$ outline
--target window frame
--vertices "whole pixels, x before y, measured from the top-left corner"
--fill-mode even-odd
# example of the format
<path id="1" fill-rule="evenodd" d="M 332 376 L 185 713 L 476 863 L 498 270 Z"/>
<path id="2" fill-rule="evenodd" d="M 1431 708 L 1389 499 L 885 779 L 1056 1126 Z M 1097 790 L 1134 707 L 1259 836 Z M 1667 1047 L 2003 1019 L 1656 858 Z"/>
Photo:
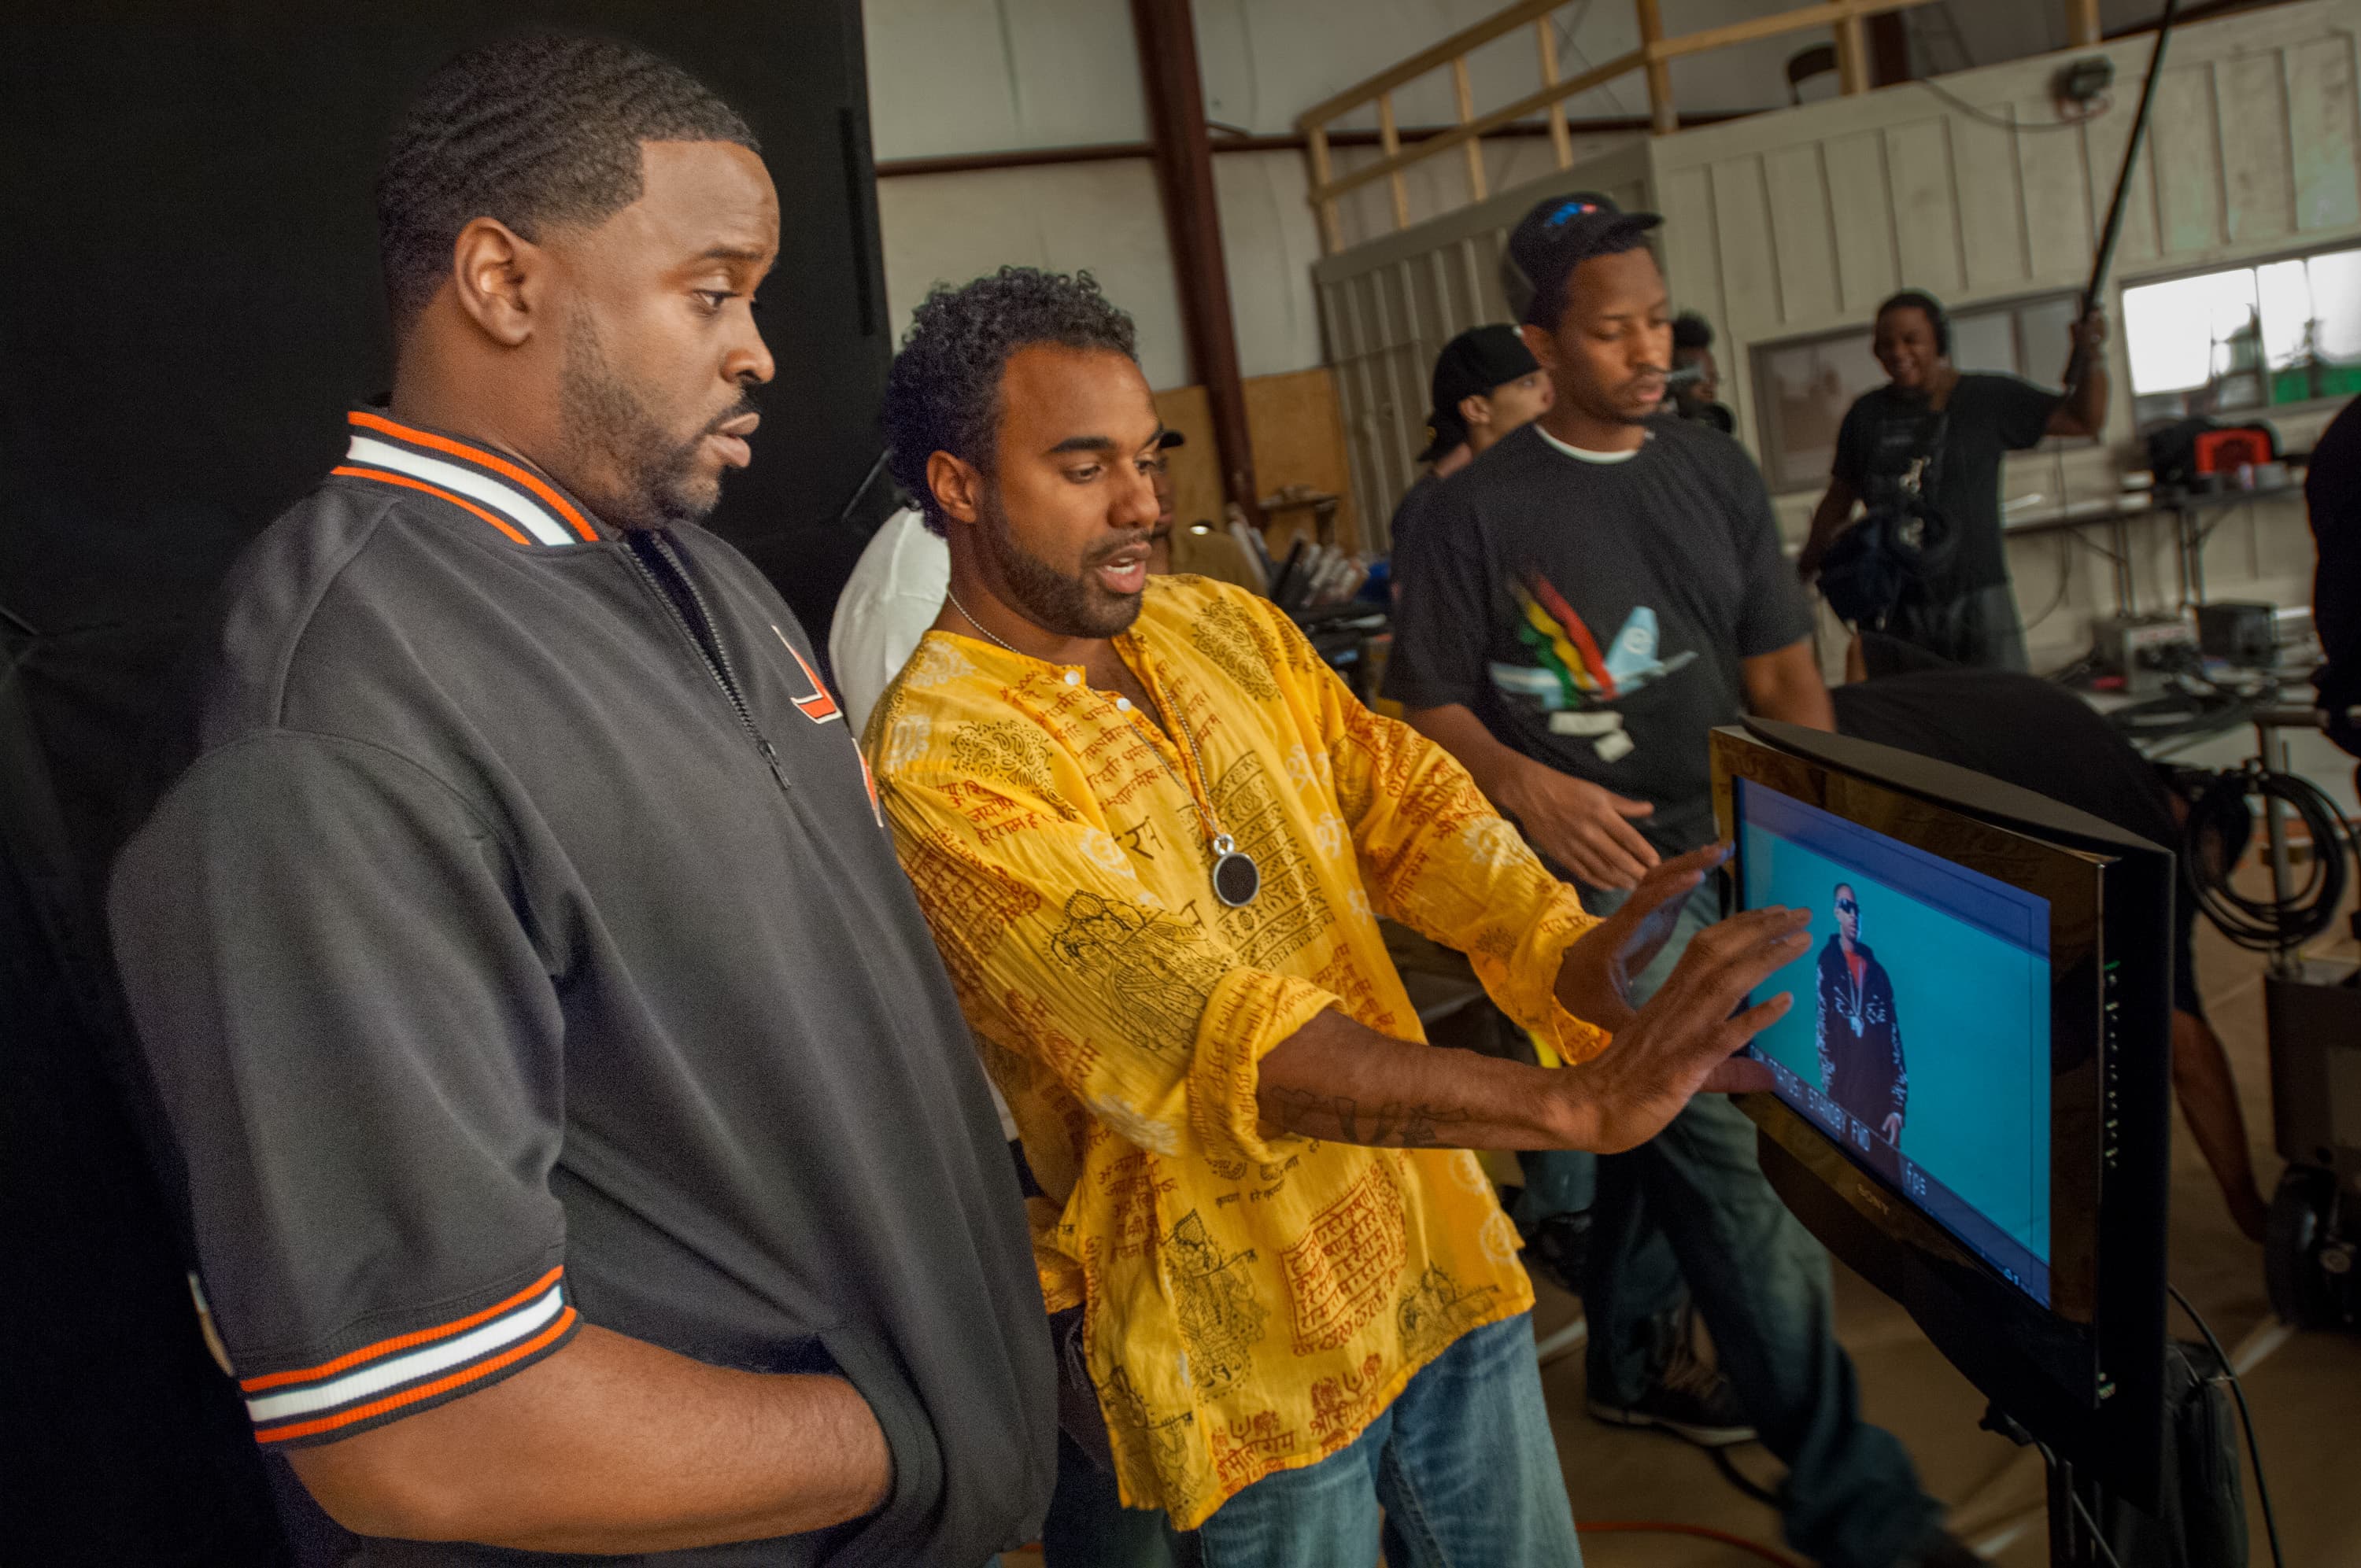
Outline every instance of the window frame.
<path id="1" fill-rule="evenodd" d="M 1767 488 L 1774 497 L 1799 495 L 1825 489 L 1831 477 L 1825 471 L 1806 478 L 1791 478 L 1784 475 L 1785 450 L 1771 417 L 1778 403 L 1770 378 L 1770 357 L 1776 353 L 1840 342 L 1849 338 L 1874 334 L 1874 315 L 1867 323 L 1750 344 L 1747 348 L 1760 459 Z M 2025 362 L 2026 351 L 2023 316 L 2026 307 L 2070 300 L 2079 305 L 2080 290 L 2050 288 L 1975 302 L 1946 312 L 1957 340 L 1959 323 L 2005 313 L 2010 319 L 2013 348 L 2020 364 Z M 2031 452 L 2052 453 L 2098 444 L 2097 438 L 2083 436 L 2046 436 Z M 1969 374 L 2023 374 L 2019 372 L 1965 371 Z M 2047 388 L 2047 378 L 2024 378 Z M 2059 369 L 2065 368 L 2065 350 L 2060 346 Z"/>
<path id="2" fill-rule="evenodd" d="M 2257 272 L 2263 268 L 2295 261 L 2309 262 L 2316 257 L 2361 250 L 2361 235 L 2349 236 L 2290 249 L 2120 277 L 2117 283 L 2114 315 L 2117 330 L 2127 334 L 2128 310 L 2124 298 L 2136 289 L 2238 271 Z M 2221 411 L 2219 417 L 2230 420 L 2275 418 L 2283 414 L 2307 414 L 2342 407 L 2356 395 L 2349 392 L 2283 403 L 2266 402 L 2257 407 Z M 2174 393 L 2140 393 L 2131 375 L 2127 336 L 2123 348 L 2124 390 L 2136 423 L 2138 402 L 2143 396 L 2170 396 Z M 2273 374 L 2267 355 L 2262 373 L 2267 379 Z"/>

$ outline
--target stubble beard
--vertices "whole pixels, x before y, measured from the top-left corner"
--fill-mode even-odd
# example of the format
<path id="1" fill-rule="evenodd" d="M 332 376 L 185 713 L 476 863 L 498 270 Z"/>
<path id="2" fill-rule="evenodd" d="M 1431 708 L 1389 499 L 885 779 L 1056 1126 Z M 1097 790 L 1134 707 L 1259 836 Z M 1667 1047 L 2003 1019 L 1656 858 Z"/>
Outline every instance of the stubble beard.
<path id="1" fill-rule="evenodd" d="M 1143 595 L 1111 595 L 1090 579 L 1093 563 L 1086 561 L 1080 576 L 1068 576 L 1025 550 L 1016 541 L 994 486 L 986 487 L 979 511 L 983 544 L 1013 606 L 1038 627 L 1065 638 L 1104 640 L 1127 630 L 1139 615 Z M 1101 559 L 1134 542 L 1120 539 L 1094 554 Z"/>
<path id="2" fill-rule="evenodd" d="M 626 529 L 657 529 L 700 521 L 719 505 L 719 477 L 703 477 L 696 472 L 696 459 L 711 424 L 684 443 L 675 441 L 638 392 L 613 369 L 588 312 L 577 309 L 571 317 L 561 381 L 560 398 L 569 470 L 575 475 L 612 474 L 615 483 L 609 493 L 584 496 L 605 519 Z M 751 400 L 742 399 L 711 423 L 717 424 L 752 408 Z"/>

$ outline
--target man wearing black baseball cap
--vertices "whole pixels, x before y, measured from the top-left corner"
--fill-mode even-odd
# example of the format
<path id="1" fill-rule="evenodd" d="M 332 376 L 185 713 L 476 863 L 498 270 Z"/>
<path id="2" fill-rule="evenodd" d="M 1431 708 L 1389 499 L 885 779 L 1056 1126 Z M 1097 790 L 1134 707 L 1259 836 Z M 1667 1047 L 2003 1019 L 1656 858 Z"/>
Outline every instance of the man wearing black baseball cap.
<path id="1" fill-rule="evenodd" d="M 1528 427 L 1500 440 L 1440 490 L 1395 567 L 1400 594 L 1386 687 L 1415 726 L 1445 746 L 1547 857 L 1579 883 L 1593 912 L 1612 909 L 1653 866 L 1715 838 L 1706 736 L 1747 711 L 1829 729 L 1830 702 L 1812 655 L 1810 610 L 1785 560 L 1762 476 L 1738 443 L 1708 424 L 1661 415 L 1674 349 L 1669 298 L 1645 236 L 1661 219 L 1584 192 L 1542 202 L 1511 232 L 1501 278 L 1527 345 L 1555 384 L 1554 405 Z M 1783 1494 L 1784 1529 L 1794 1546 L 1838 1568 L 1967 1563 L 1894 1438 L 1859 1419 L 1853 1369 L 1835 1342 L 1828 1261 L 1761 1176 L 1752 1125 L 1725 1098 L 1701 1095 L 1647 1145 L 1596 1161 L 1596 1197 L 1578 1283 L 1590 1321 L 1588 1408 L 1603 1420 L 1665 1428 L 1708 1446 L 1760 1436 L 1791 1468 Z M 1546 1157 L 1529 1161 L 1521 1223 L 1539 1230 L 1543 1267 L 1584 1201 L 1591 1169 Z M 1710 1329 L 1726 1381 L 1702 1370 L 1688 1347 L 1685 1295 Z M 1675 953 L 1719 912 L 1711 888 L 1684 908 L 1665 953 Z M 1654 965 L 1633 981 L 1635 996 L 1662 981 Z"/>
<path id="2" fill-rule="evenodd" d="M 1396 508 L 1389 528 L 1390 549 L 1397 552 L 1442 483 L 1494 444 L 1544 412 L 1554 401 L 1554 387 L 1513 325 L 1492 323 L 1468 329 L 1452 339 L 1439 356 L 1432 378 L 1432 410 L 1427 422 L 1431 440 L 1417 460 L 1431 465 L 1428 472 L 1412 484 Z"/>

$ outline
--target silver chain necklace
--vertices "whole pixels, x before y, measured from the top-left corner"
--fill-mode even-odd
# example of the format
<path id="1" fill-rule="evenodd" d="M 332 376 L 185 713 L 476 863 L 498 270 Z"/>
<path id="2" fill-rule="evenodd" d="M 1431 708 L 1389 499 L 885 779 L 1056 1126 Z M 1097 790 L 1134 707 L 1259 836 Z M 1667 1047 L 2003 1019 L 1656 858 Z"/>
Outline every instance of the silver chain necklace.
<path id="1" fill-rule="evenodd" d="M 1241 907 L 1252 903 L 1260 891 L 1259 867 L 1250 855 L 1237 849 L 1233 837 L 1222 831 L 1209 806 L 1174 768 L 1170 759 L 1150 740 L 1150 750 L 1176 785 L 1189 795 L 1197 811 L 1213 859 L 1211 873 L 1212 891 L 1225 906 Z M 946 598 L 955 609 L 989 641 L 1021 658 L 1032 658 L 990 630 L 946 587 Z M 1203 763 L 1191 730 L 1175 707 L 1167 717 L 1188 746 L 1198 780 L 1205 778 Z"/>

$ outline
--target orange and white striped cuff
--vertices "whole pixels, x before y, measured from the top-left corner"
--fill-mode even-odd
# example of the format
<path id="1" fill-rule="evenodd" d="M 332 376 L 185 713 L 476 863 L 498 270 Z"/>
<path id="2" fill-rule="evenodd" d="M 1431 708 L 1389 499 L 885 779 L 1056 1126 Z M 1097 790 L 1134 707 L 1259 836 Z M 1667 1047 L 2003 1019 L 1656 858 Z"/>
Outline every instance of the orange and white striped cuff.
<path id="1" fill-rule="evenodd" d="M 500 1302 L 445 1324 L 392 1336 L 309 1367 L 270 1373 L 239 1379 L 258 1442 L 268 1444 L 346 1436 L 465 1390 L 557 1348 L 580 1321 L 576 1309 L 566 1300 L 562 1265 Z"/>

